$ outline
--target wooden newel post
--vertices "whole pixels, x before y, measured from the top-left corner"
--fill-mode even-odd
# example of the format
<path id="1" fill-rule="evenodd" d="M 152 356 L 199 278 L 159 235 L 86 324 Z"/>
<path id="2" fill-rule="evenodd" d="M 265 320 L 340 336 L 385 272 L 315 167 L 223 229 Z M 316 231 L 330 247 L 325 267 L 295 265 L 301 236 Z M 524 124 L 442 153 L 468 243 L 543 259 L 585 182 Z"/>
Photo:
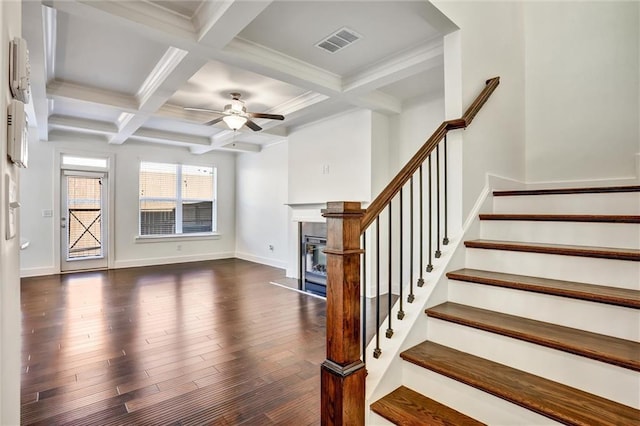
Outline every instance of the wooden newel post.
<path id="1" fill-rule="evenodd" d="M 359 202 L 329 202 L 322 214 L 327 220 L 327 245 L 325 251 L 327 258 L 327 295 L 326 348 L 327 358 L 321 366 L 321 424 L 326 426 L 333 425 L 344 425 L 353 426 L 364 425 L 365 385 L 366 372 L 364 363 L 360 360 L 360 256 L 363 251 L 360 246 L 361 219 L 364 213 Z"/>

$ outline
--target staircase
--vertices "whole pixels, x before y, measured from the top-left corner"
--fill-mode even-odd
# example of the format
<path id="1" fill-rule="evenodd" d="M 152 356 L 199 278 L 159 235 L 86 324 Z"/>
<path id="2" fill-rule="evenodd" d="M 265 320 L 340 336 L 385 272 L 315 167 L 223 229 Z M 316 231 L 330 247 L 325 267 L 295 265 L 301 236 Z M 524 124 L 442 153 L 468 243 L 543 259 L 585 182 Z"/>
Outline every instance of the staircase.
<path id="1" fill-rule="evenodd" d="M 516 425 L 564 424 L 577 425 L 640 425 L 640 202 L 640 186 L 493 192 L 493 213 L 480 215 L 481 239 L 466 241 L 465 268 L 448 273 L 448 302 L 427 309 L 427 340 L 401 353 L 403 361 L 402 386 L 372 404 L 371 424 L 425 425 L 462 425 L 471 424 Z"/>

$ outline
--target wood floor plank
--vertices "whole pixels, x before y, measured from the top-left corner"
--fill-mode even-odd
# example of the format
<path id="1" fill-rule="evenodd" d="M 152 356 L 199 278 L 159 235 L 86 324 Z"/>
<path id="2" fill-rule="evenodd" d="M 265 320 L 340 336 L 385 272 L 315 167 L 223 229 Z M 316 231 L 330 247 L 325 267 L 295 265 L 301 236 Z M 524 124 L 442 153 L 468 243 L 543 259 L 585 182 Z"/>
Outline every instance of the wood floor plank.
<path id="1" fill-rule="evenodd" d="M 403 359 L 511 402 L 567 425 L 600 426 L 637 425 L 640 420 L 640 410 L 621 404 L 521 371 L 431 342 L 424 342 L 400 354 Z"/>
<path id="2" fill-rule="evenodd" d="M 214 261 L 79 273 L 22 279 L 21 287 L 22 307 L 22 424 L 76 424 L 80 425 L 169 424 L 252 424 L 253 419 L 266 421 L 254 424 L 320 424 L 319 367 L 325 356 L 326 301 L 269 284 L 273 280 L 285 277 L 282 270 L 236 259 Z"/>

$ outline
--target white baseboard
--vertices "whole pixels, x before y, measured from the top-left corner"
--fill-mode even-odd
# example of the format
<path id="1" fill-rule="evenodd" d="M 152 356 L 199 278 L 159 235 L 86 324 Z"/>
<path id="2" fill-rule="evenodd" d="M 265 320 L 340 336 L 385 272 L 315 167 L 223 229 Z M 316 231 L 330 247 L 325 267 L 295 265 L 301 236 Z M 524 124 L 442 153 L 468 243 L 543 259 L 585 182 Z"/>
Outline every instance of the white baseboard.
<path id="1" fill-rule="evenodd" d="M 248 253 L 240 252 L 236 252 L 235 257 L 245 260 L 281 269 L 286 269 L 288 263 L 285 261 L 257 256 Z"/>
<path id="2" fill-rule="evenodd" d="M 138 259 L 115 261 L 112 268 L 116 269 L 134 267 L 150 266 L 166 264 L 170 264 L 194 262 L 200 261 L 213 260 L 232 258 L 235 257 L 235 253 L 231 252 L 222 252 L 220 253 L 210 253 L 202 255 L 176 256 L 172 257 L 152 258 Z"/>
<path id="3" fill-rule="evenodd" d="M 48 266 L 50 267 L 46 267 L 26 268 L 20 269 L 20 277 L 23 278 L 51 275 L 60 274 L 59 268 L 52 266 Z"/>

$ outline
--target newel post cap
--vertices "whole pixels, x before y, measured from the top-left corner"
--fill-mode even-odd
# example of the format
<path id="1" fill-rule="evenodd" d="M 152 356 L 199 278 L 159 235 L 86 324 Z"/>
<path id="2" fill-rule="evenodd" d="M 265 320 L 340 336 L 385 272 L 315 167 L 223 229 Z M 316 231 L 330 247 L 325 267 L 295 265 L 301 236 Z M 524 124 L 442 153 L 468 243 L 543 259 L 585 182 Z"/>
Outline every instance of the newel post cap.
<path id="1" fill-rule="evenodd" d="M 343 201 L 334 201 L 327 203 L 327 207 L 321 211 L 323 217 L 331 217 L 356 216 L 360 216 L 364 215 L 365 210 L 361 208 L 361 202 Z"/>

